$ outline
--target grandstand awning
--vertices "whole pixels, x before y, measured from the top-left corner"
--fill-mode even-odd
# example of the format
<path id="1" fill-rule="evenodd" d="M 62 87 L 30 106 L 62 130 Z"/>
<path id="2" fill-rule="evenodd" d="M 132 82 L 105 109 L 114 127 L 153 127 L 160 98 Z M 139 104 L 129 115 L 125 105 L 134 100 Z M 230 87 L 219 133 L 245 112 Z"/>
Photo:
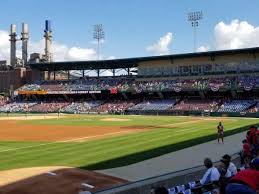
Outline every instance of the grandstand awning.
<path id="1" fill-rule="evenodd" d="M 243 53 L 254 54 L 259 52 L 259 47 L 253 47 L 255 48 L 250 48 L 230 50 L 213 51 L 205 52 L 188 53 L 182 54 L 167 55 L 157 56 L 141 57 L 133 58 L 117 59 L 109 60 L 87 61 L 75 61 L 53 62 L 45 62 L 29 64 L 32 69 L 37 69 L 41 71 L 49 71 L 70 70 L 87 70 L 110 69 L 118 69 L 133 68 L 138 66 L 138 63 L 143 62 L 149 61 L 164 60 L 168 60 L 181 59 L 197 57 L 205 57 L 203 56 L 211 57 L 212 61 L 216 56 L 226 55 L 230 55 Z"/>
<path id="2" fill-rule="evenodd" d="M 58 62 L 54 62 L 46 63 L 48 62 L 30 64 L 31 69 L 37 69 L 41 71 L 46 71 L 51 70 L 49 71 L 69 70 L 88 70 L 107 69 L 123 69 L 137 67 L 138 60 L 134 58 L 130 59 L 123 59 L 109 60 L 89 61 L 72 61 Z"/>

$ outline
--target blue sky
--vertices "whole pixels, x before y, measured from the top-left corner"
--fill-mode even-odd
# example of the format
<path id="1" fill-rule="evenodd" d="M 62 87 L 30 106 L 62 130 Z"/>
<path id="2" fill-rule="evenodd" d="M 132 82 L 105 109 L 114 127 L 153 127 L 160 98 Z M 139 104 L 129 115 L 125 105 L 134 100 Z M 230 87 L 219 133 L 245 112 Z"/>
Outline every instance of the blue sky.
<path id="1" fill-rule="evenodd" d="M 245 21 L 254 27 L 256 36 L 257 36 L 257 26 L 259 26 L 259 0 L 219 0 L 215 1 L 203 0 L 120 0 L 76 0 L 72 1 L 66 0 L 27 0 L 23 2 L 19 0 L 1 2 L 0 23 L 0 30 L 5 31 L 9 31 L 9 25 L 13 23 L 17 24 L 17 29 L 19 33 L 21 28 L 21 23 L 25 22 L 29 24 L 31 41 L 37 42 L 42 38 L 45 18 L 52 20 L 53 40 L 70 48 L 72 47 L 94 49 L 97 45 L 92 44 L 92 33 L 93 25 L 102 23 L 105 30 L 105 41 L 101 47 L 101 52 L 104 57 L 114 56 L 118 58 L 139 56 L 156 55 L 160 52 L 150 52 L 145 48 L 158 42 L 161 37 L 165 36 L 168 32 L 172 33 L 172 41 L 167 45 L 168 51 L 160 54 L 175 53 L 184 53 L 193 51 L 193 37 L 191 25 L 186 21 L 188 12 L 202 10 L 205 18 L 200 22 L 200 26 L 198 30 L 198 47 L 203 46 L 207 47 L 212 50 L 219 48 L 219 46 L 215 46 L 215 42 L 220 40 L 214 38 L 215 26 L 221 21 L 228 26 L 235 19 L 241 21 Z M 248 46 L 257 46 L 257 41 L 253 41 L 255 45 L 248 44 Z M 11 7 L 13 11 L 11 14 Z"/>

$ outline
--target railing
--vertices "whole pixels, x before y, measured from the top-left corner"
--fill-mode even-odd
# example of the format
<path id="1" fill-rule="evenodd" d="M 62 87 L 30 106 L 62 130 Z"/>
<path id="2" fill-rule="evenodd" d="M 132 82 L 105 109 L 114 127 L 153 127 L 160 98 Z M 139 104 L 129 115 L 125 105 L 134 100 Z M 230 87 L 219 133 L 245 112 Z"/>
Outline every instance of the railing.
<path id="1" fill-rule="evenodd" d="M 110 188 L 109 188 L 95 192 L 93 193 L 96 194 L 150 194 L 151 189 L 158 186 L 164 186 L 168 188 L 171 188 L 176 186 L 185 184 L 191 181 L 199 180 L 202 176 L 206 170 L 204 166 L 198 166 L 194 167 L 169 173 L 158 176 L 153 177 L 137 181 Z M 238 166 L 240 166 L 240 158 L 239 153 L 236 153 L 232 155 L 232 162 L 233 162 Z M 218 165 L 219 161 L 217 161 L 214 165 Z"/>

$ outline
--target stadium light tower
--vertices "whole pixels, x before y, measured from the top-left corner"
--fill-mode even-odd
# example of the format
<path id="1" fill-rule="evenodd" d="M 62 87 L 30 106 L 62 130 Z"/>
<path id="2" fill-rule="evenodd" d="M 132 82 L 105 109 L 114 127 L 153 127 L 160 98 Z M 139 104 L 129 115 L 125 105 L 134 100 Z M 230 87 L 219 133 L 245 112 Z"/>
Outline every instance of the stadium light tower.
<path id="1" fill-rule="evenodd" d="M 93 38 L 96 40 L 97 40 L 97 55 L 99 61 L 100 58 L 100 43 L 103 39 L 104 40 L 105 35 L 104 31 L 103 26 L 102 24 L 97 24 L 95 25 L 94 26 Z"/>
<path id="2" fill-rule="evenodd" d="M 195 11 L 197 12 L 192 12 L 188 13 L 188 20 L 191 24 L 193 28 L 194 48 L 194 52 L 196 52 L 196 29 L 199 25 L 199 22 L 202 18 L 203 20 L 203 15 L 202 11 Z"/>

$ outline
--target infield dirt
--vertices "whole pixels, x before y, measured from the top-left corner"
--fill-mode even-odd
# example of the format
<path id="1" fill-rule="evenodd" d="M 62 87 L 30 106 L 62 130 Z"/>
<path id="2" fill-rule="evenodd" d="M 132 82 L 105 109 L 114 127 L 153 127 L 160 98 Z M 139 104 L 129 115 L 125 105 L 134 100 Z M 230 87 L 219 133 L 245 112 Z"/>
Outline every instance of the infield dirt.
<path id="1" fill-rule="evenodd" d="M 92 139 L 100 138 L 134 132 L 139 131 L 147 130 L 148 128 L 144 129 L 140 127 L 133 127 L 135 126 L 124 128 L 126 127 L 112 126 L 77 126 L 55 125 L 41 125 L 26 123 L 22 123 L 18 121 L 10 120 L 2 120 L 0 123 L 0 134 L 1 132 L 0 140 L 5 141 L 52 141 L 56 142 L 59 141 L 82 141 Z"/>

